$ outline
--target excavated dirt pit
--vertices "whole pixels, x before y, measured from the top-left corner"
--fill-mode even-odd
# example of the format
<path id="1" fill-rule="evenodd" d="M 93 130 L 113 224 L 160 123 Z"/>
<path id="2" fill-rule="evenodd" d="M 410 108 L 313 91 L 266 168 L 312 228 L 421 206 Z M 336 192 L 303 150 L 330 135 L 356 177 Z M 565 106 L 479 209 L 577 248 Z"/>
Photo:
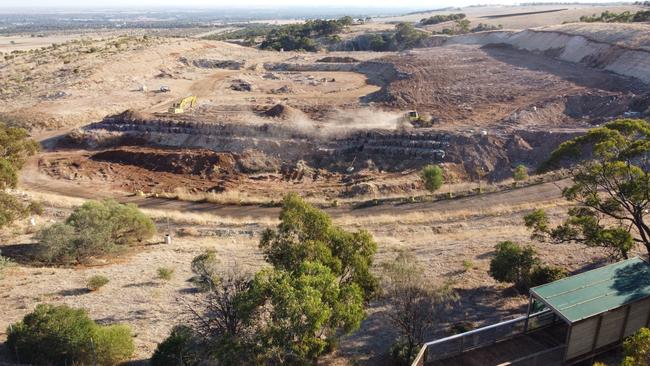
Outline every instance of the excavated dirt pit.
<path id="1" fill-rule="evenodd" d="M 454 45 L 413 51 L 405 55 L 386 57 L 380 61 L 395 67 L 394 75 L 408 75 L 400 78 L 393 77 L 388 80 L 374 80 L 385 87 L 369 99 L 400 109 L 416 109 L 422 114 L 430 115 L 443 124 L 501 128 L 505 125 L 544 127 L 548 128 L 567 127 L 585 127 L 600 123 L 629 111 L 645 111 L 650 105 L 650 87 L 637 80 L 536 54 L 518 50 L 507 46 L 483 46 Z"/>
<path id="2" fill-rule="evenodd" d="M 233 190 L 247 192 L 250 196 L 276 199 L 289 192 L 299 192 L 307 196 L 331 198 L 379 194 L 397 194 L 422 189 L 414 174 L 381 173 L 375 170 L 367 169 L 345 175 L 311 167 L 305 162 L 300 160 L 294 163 L 282 162 L 257 150 L 246 150 L 243 154 L 219 153 L 203 149 L 183 149 L 128 147 L 96 151 L 61 151 L 44 156 L 39 161 L 39 169 L 49 175 L 61 179 L 83 182 L 104 183 L 117 190 L 129 192 L 160 193 L 221 193 Z"/>
<path id="3" fill-rule="evenodd" d="M 533 172 L 559 144 L 582 133 L 591 127 L 633 112 L 646 110 L 650 104 L 650 87 L 635 80 L 503 46 L 483 46 L 454 45 L 420 50 L 367 62 L 265 65 L 266 72 L 240 79 L 258 88 L 289 94 L 294 89 L 321 83 L 336 90 L 339 79 L 331 79 L 326 69 L 344 67 L 374 86 L 358 105 L 331 106 L 321 100 L 310 103 L 300 99 L 232 103 L 229 99 L 218 105 L 204 105 L 191 112 L 180 115 L 127 112 L 106 118 L 71 134 L 69 144 L 93 151 L 80 153 L 63 152 L 42 158 L 41 168 L 53 176 L 76 180 L 100 180 L 126 191 L 169 192 L 181 189 L 191 192 L 224 192 L 236 190 L 275 199 L 290 191 L 327 198 L 386 195 L 409 195 L 423 191 L 416 172 L 429 163 L 443 164 L 457 182 L 488 180 L 495 182 L 511 177 L 513 167 L 523 163 Z M 413 109 L 434 125 L 428 128 L 413 128 L 403 118 L 405 111 Z"/>

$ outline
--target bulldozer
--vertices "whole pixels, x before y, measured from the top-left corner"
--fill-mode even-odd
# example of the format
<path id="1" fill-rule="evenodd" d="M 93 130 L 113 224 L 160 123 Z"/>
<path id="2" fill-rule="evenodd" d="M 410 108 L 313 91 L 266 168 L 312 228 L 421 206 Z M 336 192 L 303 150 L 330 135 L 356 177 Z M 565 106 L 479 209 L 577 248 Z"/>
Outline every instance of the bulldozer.
<path id="1" fill-rule="evenodd" d="M 415 122 L 420 120 L 420 117 L 417 111 L 416 110 L 412 110 L 407 113 L 407 116 L 410 122 Z"/>
<path id="2" fill-rule="evenodd" d="M 184 113 L 186 109 L 192 108 L 196 105 L 197 97 L 193 95 L 184 98 L 179 101 L 174 103 L 169 109 L 169 112 L 172 113 L 177 114 Z"/>

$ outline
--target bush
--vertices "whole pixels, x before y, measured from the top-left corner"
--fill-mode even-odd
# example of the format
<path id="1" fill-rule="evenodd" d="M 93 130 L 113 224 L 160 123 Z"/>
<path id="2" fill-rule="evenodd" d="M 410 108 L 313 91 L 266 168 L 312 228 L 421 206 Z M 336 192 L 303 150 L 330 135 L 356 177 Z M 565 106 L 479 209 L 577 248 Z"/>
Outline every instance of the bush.
<path id="1" fill-rule="evenodd" d="M 525 247 L 521 247 L 517 243 L 506 241 L 497 245 L 495 257 L 491 260 L 489 273 L 495 279 L 500 282 L 507 282 L 514 283 L 515 287 L 520 291 L 526 291 L 531 287 L 538 286 L 564 278 L 567 274 L 564 269 L 557 267 L 542 265 L 533 248 L 529 246 Z"/>
<path id="2" fill-rule="evenodd" d="M 517 166 L 513 172 L 513 178 L 516 182 L 523 181 L 527 179 L 528 179 L 528 170 L 525 166 L 521 164 Z"/>
<path id="3" fill-rule="evenodd" d="M 407 366 L 411 364 L 415 357 L 415 355 L 410 353 L 408 342 L 402 339 L 399 339 L 392 344 L 389 350 L 389 353 L 392 365 Z"/>
<path id="4" fill-rule="evenodd" d="M 158 278 L 167 281 L 171 280 L 174 273 L 174 269 L 169 268 L 165 267 L 161 267 L 157 269 Z"/>
<path id="5" fill-rule="evenodd" d="M 420 23 L 424 25 L 432 25 L 450 21 L 461 20 L 466 18 L 466 15 L 462 13 L 455 13 L 457 14 L 441 15 L 437 15 L 426 18 L 421 19 Z"/>
<path id="6" fill-rule="evenodd" d="M 421 170 L 420 175 L 424 183 L 426 189 L 431 192 L 434 192 L 440 188 L 444 182 L 443 171 L 439 166 L 435 165 L 427 165 Z"/>
<path id="7" fill-rule="evenodd" d="M 212 289 L 219 280 L 218 271 L 218 266 L 220 262 L 214 250 L 208 250 L 192 259 L 191 267 L 192 271 L 195 275 L 189 280 L 202 291 L 208 291 Z"/>
<path id="8" fill-rule="evenodd" d="M 465 260 L 463 260 L 462 264 L 464 272 L 466 272 L 473 268 L 474 267 L 474 263 L 471 260 L 467 259 Z"/>
<path id="9" fill-rule="evenodd" d="M 532 271 L 530 275 L 529 282 L 529 286 L 532 287 L 538 286 L 555 281 L 563 278 L 567 276 L 567 272 L 562 268 L 550 266 L 541 265 L 535 267 Z"/>
<path id="10" fill-rule="evenodd" d="M 129 326 L 125 325 L 111 325 L 109 326 L 97 326 L 95 329 L 93 339 L 98 364 L 103 365 L 114 365 L 118 361 L 126 360 L 132 355 L 135 350 L 131 335 L 131 330 Z"/>
<path id="11" fill-rule="evenodd" d="M 73 364 L 92 364 L 93 358 L 93 344 L 98 363 L 102 365 L 114 365 L 126 360 L 132 355 L 134 348 L 129 327 L 124 325 L 110 326 L 99 326 L 90 318 L 84 310 L 71 308 L 65 305 L 56 306 L 47 304 L 39 304 L 32 313 L 26 315 L 23 320 L 12 325 L 8 330 L 7 347 L 16 352 L 11 354 L 18 357 L 21 363 L 54 365 Z"/>
<path id="12" fill-rule="evenodd" d="M 518 289 L 526 289 L 528 285 L 529 275 L 533 267 L 539 263 L 539 261 L 533 248 L 529 246 L 524 248 L 513 242 L 507 240 L 496 245 L 496 252 L 495 257 L 491 260 L 489 272 L 494 279 L 500 282 L 507 282 L 514 283 Z"/>
<path id="13" fill-rule="evenodd" d="M 197 364 L 201 359 L 194 333 L 190 327 L 184 326 L 175 326 L 172 330 L 170 335 L 162 342 L 158 345 L 150 361 L 152 366 L 166 366 L 193 365 Z"/>
<path id="14" fill-rule="evenodd" d="M 155 234 L 155 227 L 152 221 L 147 217 L 134 205 L 130 204 L 124 205 L 112 200 L 89 201 L 73 211 L 64 223 L 58 223 L 44 229 L 37 233 L 36 237 L 39 243 L 38 257 L 43 261 L 61 264 L 82 263 L 94 256 L 110 253 L 150 238 Z"/>
<path id="15" fill-rule="evenodd" d="M 98 290 L 109 282 L 109 280 L 107 277 L 100 275 L 95 275 L 88 279 L 87 284 L 87 288 L 92 291 L 96 291 Z"/>
<path id="16" fill-rule="evenodd" d="M 626 339 L 623 345 L 623 351 L 624 359 L 621 365 L 624 366 L 649 366 L 648 360 L 650 355 L 650 329 L 646 328 L 641 328 L 633 335 Z"/>

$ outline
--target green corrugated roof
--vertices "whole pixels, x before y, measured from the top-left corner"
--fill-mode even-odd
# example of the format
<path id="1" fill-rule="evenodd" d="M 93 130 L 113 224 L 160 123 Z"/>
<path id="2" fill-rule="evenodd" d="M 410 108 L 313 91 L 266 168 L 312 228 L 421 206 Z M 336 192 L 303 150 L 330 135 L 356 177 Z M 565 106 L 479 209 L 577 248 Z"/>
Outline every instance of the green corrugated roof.
<path id="1" fill-rule="evenodd" d="M 530 289 L 532 295 L 545 303 L 553 310 L 571 323 L 594 316 L 650 296 L 650 264 L 639 258 L 633 258 L 592 270 Z"/>

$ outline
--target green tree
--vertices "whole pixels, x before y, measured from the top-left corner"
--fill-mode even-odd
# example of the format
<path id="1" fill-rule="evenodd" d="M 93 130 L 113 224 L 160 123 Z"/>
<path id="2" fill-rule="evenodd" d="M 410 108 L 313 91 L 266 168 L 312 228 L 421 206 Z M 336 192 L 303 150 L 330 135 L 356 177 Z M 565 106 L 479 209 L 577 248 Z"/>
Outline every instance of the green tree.
<path id="1" fill-rule="evenodd" d="M 352 17 L 348 16 L 344 16 L 338 20 L 339 21 L 337 22 L 343 26 L 350 26 L 354 23 L 354 19 Z"/>
<path id="2" fill-rule="evenodd" d="M 420 171 L 420 176 L 424 183 L 426 189 L 432 193 L 439 189 L 444 183 L 444 174 L 442 169 L 437 165 L 427 165 Z"/>
<path id="3" fill-rule="evenodd" d="M 465 34 L 470 32 L 470 26 L 471 22 L 469 20 L 465 19 L 455 20 L 455 30 L 456 34 Z"/>
<path id="4" fill-rule="evenodd" d="M 439 287 L 431 286 L 429 279 L 425 278 L 426 271 L 417 264 L 415 257 L 411 253 L 401 252 L 395 260 L 384 264 L 383 287 L 385 289 L 384 296 L 390 306 L 388 316 L 393 326 L 399 332 L 399 336 L 391 351 L 395 364 L 410 365 L 431 331 L 443 317 L 457 299 L 456 294 L 447 286 Z"/>
<path id="5" fill-rule="evenodd" d="M 264 270 L 257 274 L 253 282 L 248 301 L 256 310 L 257 337 L 260 351 L 258 357 L 266 364 L 301 365 L 315 364 L 319 357 L 331 349 L 338 335 L 348 333 L 358 328 L 365 315 L 364 309 L 363 290 L 355 283 L 341 283 L 329 267 L 320 263 L 304 261 L 296 271 L 290 272 L 284 269 L 274 269 Z"/>
<path id="6" fill-rule="evenodd" d="M 624 119 L 609 123 L 602 127 L 592 129 L 585 135 L 563 143 L 539 169 L 544 171 L 573 163 L 571 171 L 573 184 L 562 192 L 567 200 L 577 203 L 577 207 L 569 209 L 569 217 L 560 225 L 555 228 L 551 227 L 545 213 L 537 211 L 525 218 L 527 226 L 532 229 L 534 238 L 549 240 L 556 242 L 577 242 L 590 246 L 603 247 L 616 256 L 627 258 L 629 250 L 637 243 L 644 245 L 650 254 L 650 228 L 644 219 L 650 203 L 650 178 L 648 174 L 650 146 L 650 126 L 647 121 Z M 582 159 L 579 163 L 575 164 L 576 159 Z"/>
<path id="7" fill-rule="evenodd" d="M 89 201 L 73 211 L 64 223 L 58 223 L 39 231 L 36 235 L 39 245 L 38 257 L 43 261 L 58 263 L 82 263 L 93 256 L 109 253 L 150 238 L 155 234 L 155 224 L 133 204 L 120 204 L 112 200 L 103 201 Z"/>
<path id="8" fill-rule="evenodd" d="M 198 257 L 192 263 L 193 272 L 203 280 L 195 282 L 208 291 L 202 293 L 204 301 L 200 309 L 191 309 L 195 320 L 192 336 L 206 341 L 200 348 L 205 352 L 201 357 L 222 364 L 234 365 L 269 364 L 304 365 L 315 364 L 320 357 L 334 348 L 337 338 L 358 328 L 365 315 L 365 303 L 374 295 L 377 288 L 377 280 L 370 272 L 376 245 L 371 235 L 365 231 L 349 232 L 335 226 L 328 215 L 308 204 L 295 194 L 285 196 L 278 227 L 264 232 L 260 241 L 260 247 L 267 261 L 272 267 L 263 269 L 250 280 L 237 271 L 230 273 L 217 272 L 210 252 Z M 173 352 L 187 344 L 176 339 L 170 347 Z"/>
<path id="9" fill-rule="evenodd" d="M 649 366 L 650 348 L 650 329 L 646 328 L 642 328 L 633 335 L 626 339 L 623 345 L 623 352 L 624 358 L 621 366 Z"/>
<path id="10" fill-rule="evenodd" d="M 412 48 L 419 46 L 422 40 L 426 38 L 426 33 L 418 30 L 410 23 L 403 22 L 395 25 L 395 39 L 399 48 L 403 49 Z"/>
<path id="11" fill-rule="evenodd" d="M 280 223 L 276 230 L 268 229 L 262 235 L 260 247 L 267 261 L 275 267 L 290 272 L 297 272 L 302 269 L 303 262 L 318 262 L 327 266 L 342 284 L 354 283 L 363 290 L 364 298 L 368 299 L 376 292 L 378 280 L 371 274 L 372 257 L 378 248 L 371 234 L 364 230 L 353 232 L 346 231 L 334 225 L 330 217 L 324 212 L 310 205 L 294 194 L 288 194 L 283 201 L 283 206 L 280 216 Z"/>
<path id="12" fill-rule="evenodd" d="M 368 38 L 369 46 L 370 50 L 379 52 L 388 50 L 388 43 L 385 39 L 381 34 L 371 34 L 373 35 L 369 35 L 369 40 Z"/>
<path id="13" fill-rule="evenodd" d="M 7 193 L 5 190 L 16 187 L 18 179 L 18 172 L 24 165 L 28 157 L 35 154 L 39 149 L 38 143 L 29 138 L 28 132 L 24 129 L 9 127 L 0 122 L 0 229 L 19 218 L 24 217 L 30 212 L 28 207 L 27 207 L 13 196 Z"/>
<path id="14" fill-rule="evenodd" d="M 8 329 L 7 346 L 14 351 L 13 355 L 19 358 L 21 363 L 26 363 L 43 365 L 86 364 L 93 364 L 93 346 L 99 365 L 114 365 L 126 360 L 132 355 L 134 348 L 130 328 L 122 325 L 100 326 L 90 319 L 84 310 L 71 308 L 65 305 L 56 306 L 47 304 L 41 304 L 36 306 L 35 310 L 24 317 L 22 321 L 14 324 Z"/>
<path id="15" fill-rule="evenodd" d="M 521 164 L 517 166 L 513 172 L 513 178 L 515 182 L 519 182 L 528 179 L 528 169 L 522 164 Z"/>

